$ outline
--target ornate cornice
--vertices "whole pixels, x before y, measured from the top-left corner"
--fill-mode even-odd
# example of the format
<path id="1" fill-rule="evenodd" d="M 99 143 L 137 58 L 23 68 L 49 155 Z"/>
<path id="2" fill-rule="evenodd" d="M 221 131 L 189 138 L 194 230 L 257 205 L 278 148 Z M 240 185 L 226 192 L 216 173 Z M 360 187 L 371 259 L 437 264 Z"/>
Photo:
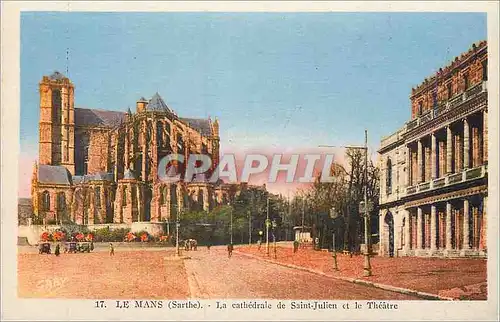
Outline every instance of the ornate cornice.
<path id="1" fill-rule="evenodd" d="M 481 92 L 481 93 L 462 103 L 454 108 L 448 109 L 445 113 L 441 114 L 434 118 L 419 126 L 407 131 L 404 135 L 406 143 L 423 136 L 430 135 L 435 130 L 457 121 L 474 112 L 487 107 L 488 97 L 487 92 Z"/>
<path id="2" fill-rule="evenodd" d="M 409 208 L 445 201 L 453 199 L 461 198 L 477 194 L 482 194 L 487 193 L 488 189 L 487 184 L 479 186 L 463 189 L 441 194 L 420 199 L 409 201 L 405 203 L 405 207 Z"/>

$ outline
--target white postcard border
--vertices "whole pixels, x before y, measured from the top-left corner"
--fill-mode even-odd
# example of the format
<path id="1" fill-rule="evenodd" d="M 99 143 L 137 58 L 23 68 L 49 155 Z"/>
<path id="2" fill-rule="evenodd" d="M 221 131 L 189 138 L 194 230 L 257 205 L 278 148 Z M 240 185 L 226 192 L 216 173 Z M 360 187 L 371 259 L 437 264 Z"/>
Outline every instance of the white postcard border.
<path id="1" fill-rule="evenodd" d="M 489 320 L 498 318 L 498 138 L 498 90 L 499 86 L 498 41 L 498 3 L 494 1 L 442 1 L 438 2 L 416 1 L 399 2 L 395 1 L 375 2 L 352 1 L 346 2 L 175 2 L 144 1 L 124 2 L 71 1 L 64 2 L 3 2 L 2 3 L 1 36 L 1 63 L 2 69 L 1 100 L 1 133 L 2 137 L 1 176 L 1 190 L 2 294 L 2 319 L 57 320 L 83 319 L 114 320 L 173 320 L 196 319 L 223 320 L 282 320 L 401 320 L 430 319 Z M 252 11 L 256 12 L 275 11 L 285 12 L 296 11 L 392 11 L 411 11 L 488 12 L 489 97 L 489 153 L 488 244 L 488 301 L 443 302 L 427 301 L 390 301 L 400 305 L 399 310 L 337 310 L 333 311 L 285 310 L 231 310 L 223 312 L 203 310 L 182 311 L 133 309 L 126 310 L 110 309 L 94 309 L 94 300 L 49 300 L 17 298 L 17 220 L 17 207 L 20 107 L 20 11 L 77 11 Z M 215 300 L 201 302 L 215 306 Z M 339 304 L 350 301 L 330 301 Z M 271 303 L 277 304 L 279 300 L 270 300 Z M 225 300 L 230 303 L 238 300 Z"/>

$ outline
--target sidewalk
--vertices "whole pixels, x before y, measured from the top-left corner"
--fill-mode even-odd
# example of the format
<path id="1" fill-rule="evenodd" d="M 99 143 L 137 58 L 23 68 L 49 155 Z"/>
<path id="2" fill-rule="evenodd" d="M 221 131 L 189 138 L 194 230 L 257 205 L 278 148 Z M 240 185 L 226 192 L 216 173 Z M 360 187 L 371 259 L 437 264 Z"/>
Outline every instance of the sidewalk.
<path id="1" fill-rule="evenodd" d="M 332 253 L 328 252 L 299 249 L 294 255 L 292 248 L 277 247 L 277 260 L 274 259 L 274 249 L 270 248 L 270 256 L 266 256 L 265 245 L 260 250 L 255 246 L 242 246 L 234 248 L 238 252 L 277 262 L 281 264 L 294 265 L 344 279 L 353 279 L 421 292 L 437 295 L 441 297 L 466 300 L 487 300 L 487 275 L 486 271 L 487 261 L 483 259 L 450 259 L 407 257 L 392 258 L 375 256 L 371 257 L 372 277 L 363 277 L 363 256 L 350 256 L 337 253 L 337 260 L 339 271 L 334 271 Z"/>

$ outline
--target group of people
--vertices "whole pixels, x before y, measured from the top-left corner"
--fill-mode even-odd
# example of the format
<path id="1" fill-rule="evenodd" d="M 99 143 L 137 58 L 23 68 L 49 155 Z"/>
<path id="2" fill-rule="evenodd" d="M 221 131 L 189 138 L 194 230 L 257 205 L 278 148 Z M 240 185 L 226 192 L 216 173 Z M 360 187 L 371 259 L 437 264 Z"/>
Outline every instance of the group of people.
<path id="1" fill-rule="evenodd" d="M 197 240 L 193 239 L 188 239 L 184 241 L 184 247 L 186 251 L 192 250 L 196 251 L 197 249 Z"/>

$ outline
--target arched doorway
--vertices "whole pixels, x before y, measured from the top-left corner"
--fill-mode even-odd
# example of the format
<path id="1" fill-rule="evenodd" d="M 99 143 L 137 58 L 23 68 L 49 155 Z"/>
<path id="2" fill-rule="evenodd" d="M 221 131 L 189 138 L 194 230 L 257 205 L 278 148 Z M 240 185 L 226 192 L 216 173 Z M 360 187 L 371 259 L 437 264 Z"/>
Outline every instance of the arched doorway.
<path id="1" fill-rule="evenodd" d="M 389 211 L 388 211 L 385 217 L 384 222 L 388 225 L 389 237 L 389 241 L 388 239 L 389 245 L 389 255 L 390 257 L 394 257 L 394 219 L 392 213 Z"/>

